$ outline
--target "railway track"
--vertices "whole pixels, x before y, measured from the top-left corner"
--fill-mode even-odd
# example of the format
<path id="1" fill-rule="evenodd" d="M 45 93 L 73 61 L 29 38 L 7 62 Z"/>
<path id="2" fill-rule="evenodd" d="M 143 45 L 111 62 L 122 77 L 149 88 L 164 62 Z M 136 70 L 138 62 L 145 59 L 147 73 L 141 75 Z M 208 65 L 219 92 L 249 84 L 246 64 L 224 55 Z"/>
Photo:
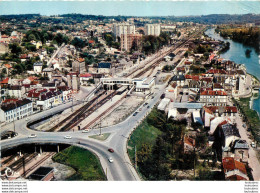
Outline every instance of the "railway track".
<path id="1" fill-rule="evenodd" d="M 34 171 L 39 166 L 49 158 L 55 155 L 56 153 L 57 152 L 52 152 L 50 153 L 49 153 L 46 155 L 38 162 L 28 169 L 21 175 L 26 176 L 31 172 Z"/>
<path id="2" fill-rule="evenodd" d="M 95 106 L 94 103 L 97 99 L 96 97 L 87 107 L 82 109 L 78 114 L 78 115 L 74 117 L 71 121 L 61 128 L 59 131 L 66 131 L 70 130 L 70 129 L 78 124 L 84 119 L 94 112 L 96 109 L 100 107 L 104 104 L 114 96 L 116 95 L 117 91 L 114 91 L 98 102 L 96 102 Z"/>
<path id="3" fill-rule="evenodd" d="M 91 105 L 92 104 L 93 104 L 95 100 L 96 100 L 106 92 L 104 90 L 102 93 L 98 94 L 95 98 L 88 102 L 80 108 L 70 115 L 68 116 L 64 119 L 49 130 L 48 131 L 52 132 L 59 128 L 61 126 L 65 123 L 69 121 L 70 119 L 70 123 L 74 121 L 75 121 L 75 117 L 77 120 L 77 116 L 83 115 L 81 114 L 86 111 Z"/>
<path id="4" fill-rule="evenodd" d="M 31 153 L 33 154 L 25 153 L 24 153 L 23 157 L 19 158 L 19 159 L 8 166 L 10 168 L 15 172 L 16 172 L 22 168 L 24 166 L 22 165 L 28 163 L 37 156 L 37 153 Z M 4 173 L 6 169 L 2 169 L 1 172 L 2 175 Z"/>

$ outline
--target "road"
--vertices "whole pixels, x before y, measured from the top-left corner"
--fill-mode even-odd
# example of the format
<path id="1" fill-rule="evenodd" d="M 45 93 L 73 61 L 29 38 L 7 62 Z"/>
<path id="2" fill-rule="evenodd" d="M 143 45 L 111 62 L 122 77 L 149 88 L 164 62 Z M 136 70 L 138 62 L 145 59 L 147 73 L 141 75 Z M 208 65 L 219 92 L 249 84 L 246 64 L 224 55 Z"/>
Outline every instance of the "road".
<path id="1" fill-rule="evenodd" d="M 19 135 L 11 139 L 1 141 L 1 148 L 4 149 L 17 146 L 22 144 L 43 143 L 62 143 L 76 145 L 90 150 L 94 152 L 99 158 L 104 171 L 107 171 L 107 176 L 108 180 L 118 181 L 121 180 L 127 181 L 140 180 L 138 175 L 132 165 L 126 152 L 127 140 L 131 133 L 138 124 L 142 121 L 159 99 L 164 90 L 165 85 L 160 85 L 158 91 L 153 99 L 149 98 L 145 101 L 149 104 L 141 110 L 136 116 L 130 115 L 126 120 L 116 125 L 102 129 L 102 133 L 111 133 L 108 139 L 104 141 L 99 141 L 88 137 L 88 136 L 95 135 L 99 134 L 99 130 L 92 130 L 88 133 L 82 133 L 81 131 L 73 132 L 44 132 L 31 130 L 26 127 L 27 122 L 25 119 L 17 121 L 17 127 L 19 123 L 19 128 L 17 128 Z M 35 115 L 30 119 L 37 119 L 41 117 L 43 113 L 47 115 L 51 114 L 54 109 L 49 110 Z M 108 148 L 112 148 L 116 151 L 113 154 L 108 152 Z M 27 137 L 32 134 L 36 134 L 38 136 L 35 138 L 29 138 Z M 115 162 L 112 163 L 108 162 L 108 158 L 111 156 Z M 69 134 L 73 139 L 65 139 L 64 136 Z M 58 106 L 55 110 L 55 112 L 61 110 Z M 66 105 L 70 106 L 69 102 L 68 104 L 62 105 L 64 109 Z M 151 108 L 147 108 L 148 105 Z"/>

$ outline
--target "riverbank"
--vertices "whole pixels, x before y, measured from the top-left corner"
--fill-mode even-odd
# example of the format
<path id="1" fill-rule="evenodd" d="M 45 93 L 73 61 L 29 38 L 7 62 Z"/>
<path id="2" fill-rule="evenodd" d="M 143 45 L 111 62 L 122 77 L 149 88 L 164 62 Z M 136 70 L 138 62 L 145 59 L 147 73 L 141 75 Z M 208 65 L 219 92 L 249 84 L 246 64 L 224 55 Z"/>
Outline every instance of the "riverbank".
<path id="1" fill-rule="evenodd" d="M 243 44 L 238 42 L 234 42 L 234 41 L 229 39 L 225 39 L 218 34 L 219 33 L 216 33 L 214 28 L 213 28 L 206 30 L 205 34 L 213 39 L 230 43 L 230 49 L 224 53 L 221 53 L 220 56 L 222 58 L 233 61 L 238 64 L 244 64 L 246 68 L 247 73 L 258 80 L 260 80 L 260 68 L 259 59 L 258 55 L 255 50 L 252 51 L 249 58 L 245 56 L 244 52 L 245 54 L 246 49 L 250 49 L 253 47 L 243 45 Z M 257 112 L 260 116 L 260 97 L 256 98 L 258 99 L 254 99 L 252 107 L 253 107 L 253 110 L 257 111 Z"/>

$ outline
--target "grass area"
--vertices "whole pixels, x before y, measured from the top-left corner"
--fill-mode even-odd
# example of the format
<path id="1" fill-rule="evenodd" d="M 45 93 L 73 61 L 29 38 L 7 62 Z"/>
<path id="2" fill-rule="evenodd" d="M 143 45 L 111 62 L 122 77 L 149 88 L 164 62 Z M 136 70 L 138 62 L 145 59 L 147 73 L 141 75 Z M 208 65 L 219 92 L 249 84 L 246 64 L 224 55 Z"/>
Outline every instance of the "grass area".
<path id="1" fill-rule="evenodd" d="M 101 135 L 96 135 L 88 136 L 91 138 L 96 139 L 102 141 L 106 140 L 110 135 L 110 133 L 105 133 Z"/>
<path id="2" fill-rule="evenodd" d="M 148 124 L 146 118 L 136 129 L 131 136 L 129 141 L 128 142 L 128 153 L 131 161 L 134 163 L 135 147 L 136 145 L 136 149 L 137 151 L 141 149 L 142 144 L 148 144 L 153 146 L 155 143 L 157 136 L 159 136 L 162 132 L 158 129 Z"/>
<path id="3" fill-rule="evenodd" d="M 101 165 L 99 161 L 95 155 L 89 151 L 82 148 L 77 147 L 73 146 L 71 146 L 60 152 L 53 157 L 53 161 L 69 166 L 76 170 L 76 173 L 66 179 L 66 180 L 73 181 L 101 181 L 106 180 L 106 176 L 103 172 Z"/>

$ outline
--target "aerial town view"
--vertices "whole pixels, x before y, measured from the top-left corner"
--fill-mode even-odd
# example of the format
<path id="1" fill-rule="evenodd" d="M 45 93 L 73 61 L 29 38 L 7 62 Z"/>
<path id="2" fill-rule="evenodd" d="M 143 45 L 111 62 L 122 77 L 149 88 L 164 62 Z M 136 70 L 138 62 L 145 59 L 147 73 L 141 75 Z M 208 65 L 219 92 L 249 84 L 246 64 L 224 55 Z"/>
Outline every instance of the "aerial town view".
<path id="1" fill-rule="evenodd" d="M 12 181 L 195 181 L 260 181 L 260 99 L 259 95 L 260 83 L 260 2 L 213 2 L 204 4 L 200 2 L 121 2 L 116 5 L 117 2 L 17 2 L 0 2 L 0 90 L 1 180 Z"/>

